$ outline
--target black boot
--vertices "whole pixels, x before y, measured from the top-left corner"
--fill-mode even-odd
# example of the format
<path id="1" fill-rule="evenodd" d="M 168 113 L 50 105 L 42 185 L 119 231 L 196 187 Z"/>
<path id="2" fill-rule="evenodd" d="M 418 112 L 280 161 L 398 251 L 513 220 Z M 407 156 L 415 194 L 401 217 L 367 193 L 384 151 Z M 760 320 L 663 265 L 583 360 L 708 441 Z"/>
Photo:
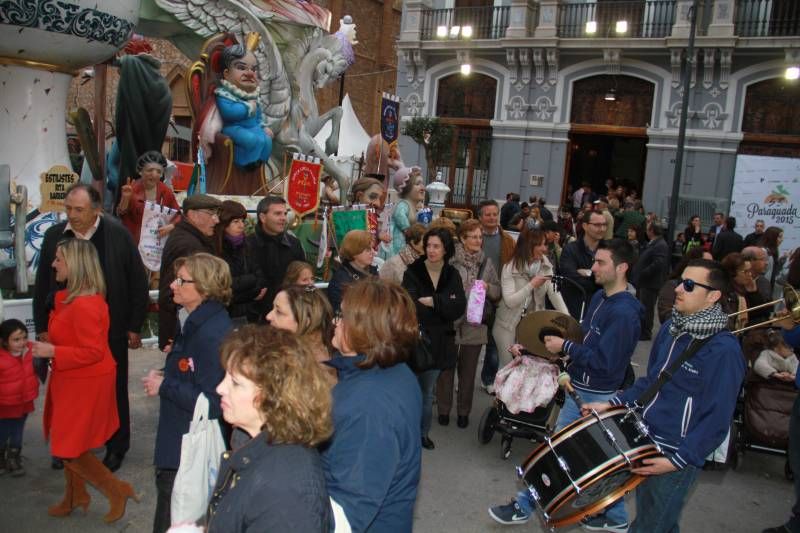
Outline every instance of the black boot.
<path id="1" fill-rule="evenodd" d="M 25 471 L 22 465 L 21 455 L 20 457 L 21 450 L 18 448 L 8 448 L 6 458 L 6 469 L 12 477 L 20 477 L 25 475 Z"/>

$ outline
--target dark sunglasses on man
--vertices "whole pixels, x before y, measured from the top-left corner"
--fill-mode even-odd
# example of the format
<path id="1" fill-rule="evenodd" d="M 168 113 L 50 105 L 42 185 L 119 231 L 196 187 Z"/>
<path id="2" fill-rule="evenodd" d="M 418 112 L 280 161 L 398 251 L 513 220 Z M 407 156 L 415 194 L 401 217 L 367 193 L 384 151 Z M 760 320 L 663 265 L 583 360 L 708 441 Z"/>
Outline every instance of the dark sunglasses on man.
<path id="1" fill-rule="evenodd" d="M 679 284 L 683 285 L 684 291 L 691 293 L 695 288 L 697 286 L 704 288 L 710 291 L 719 290 L 711 286 L 694 281 L 694 280 L 690 279 L 681 279 Z"/>

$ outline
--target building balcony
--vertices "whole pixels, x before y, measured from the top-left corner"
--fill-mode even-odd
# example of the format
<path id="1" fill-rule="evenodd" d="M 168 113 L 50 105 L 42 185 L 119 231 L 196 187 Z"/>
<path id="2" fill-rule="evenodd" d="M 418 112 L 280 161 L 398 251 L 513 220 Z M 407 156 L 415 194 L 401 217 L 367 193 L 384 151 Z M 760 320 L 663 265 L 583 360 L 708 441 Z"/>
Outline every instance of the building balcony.
<path id="1" fill-rule="evenodd" d="M 796 0 L 737 0 L 734 15 L 735 34 L 740 37 L 773 37 L 796 36 L 800 35 L 800 3 Z"/>
<path id="2" fill-rule="evenodd" d="M 563 38 L 663 38 L 670 35 L 675 21 L 676 7 L 676 0 L 607 0 L 600 3 L 572 2 L 565 2 L 558 5 L 557 36 Z"/>
<path id="3" fill-rule="evenodd" d="M 509 23 L 510 6 L 484 6 L 482 7 L 462 7 L 451 9 L 430 9 L 422 11 L 420 34 L 421 40 L 445 39 L 449 38 L 498 39 L 505 37 L 505 33 Z M 465 28 L 469 28 L 470 34 L 465 33 Z"/>

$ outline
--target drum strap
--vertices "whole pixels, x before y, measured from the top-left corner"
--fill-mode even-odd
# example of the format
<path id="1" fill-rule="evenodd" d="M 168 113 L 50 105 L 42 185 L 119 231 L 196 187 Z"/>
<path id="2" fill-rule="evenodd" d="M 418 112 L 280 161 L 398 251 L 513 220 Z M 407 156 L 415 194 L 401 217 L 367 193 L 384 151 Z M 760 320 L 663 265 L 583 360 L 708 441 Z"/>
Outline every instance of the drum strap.
<path id="1" fill-rule="evenodd" d="M 642 408 L 650 402 L 667 382 L 671 380 L 675 372 L 678 371 L 682 364 L 687 361 L 707 342 L 714 337 L 713 335 L 703 339 L 692 341 L 683 353 L 666 369 L 660 372 L 656 381 L 649 386 L 635 402 L 636 406 Z"/>

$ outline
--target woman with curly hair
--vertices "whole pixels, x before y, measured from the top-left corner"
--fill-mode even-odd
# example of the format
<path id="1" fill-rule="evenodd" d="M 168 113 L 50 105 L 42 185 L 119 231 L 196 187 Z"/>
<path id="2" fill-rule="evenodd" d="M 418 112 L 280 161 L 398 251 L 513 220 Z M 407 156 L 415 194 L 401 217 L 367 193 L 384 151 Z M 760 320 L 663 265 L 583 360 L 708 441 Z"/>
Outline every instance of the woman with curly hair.
<path id="1" fill-rule="evenodd" d="M 244 431 L 251 439 L 234 451 L 223 454 L 216 486 L 209 504 L 206 532 L 213 533 L 288 531 L 326 533 L 330 529 L 331 509 L 321 460 L 316 447 L 328 439 L 332 432 L 330 387 L 322 369 L 314 363 L 315 355 L 308 342 L 288 332 L 261 326 L 247 325 L 229 335 L 221 346 L 221 360 L 226 375 L 216 389 L 220 396 L 223 417 L 231 425 Z"/>

